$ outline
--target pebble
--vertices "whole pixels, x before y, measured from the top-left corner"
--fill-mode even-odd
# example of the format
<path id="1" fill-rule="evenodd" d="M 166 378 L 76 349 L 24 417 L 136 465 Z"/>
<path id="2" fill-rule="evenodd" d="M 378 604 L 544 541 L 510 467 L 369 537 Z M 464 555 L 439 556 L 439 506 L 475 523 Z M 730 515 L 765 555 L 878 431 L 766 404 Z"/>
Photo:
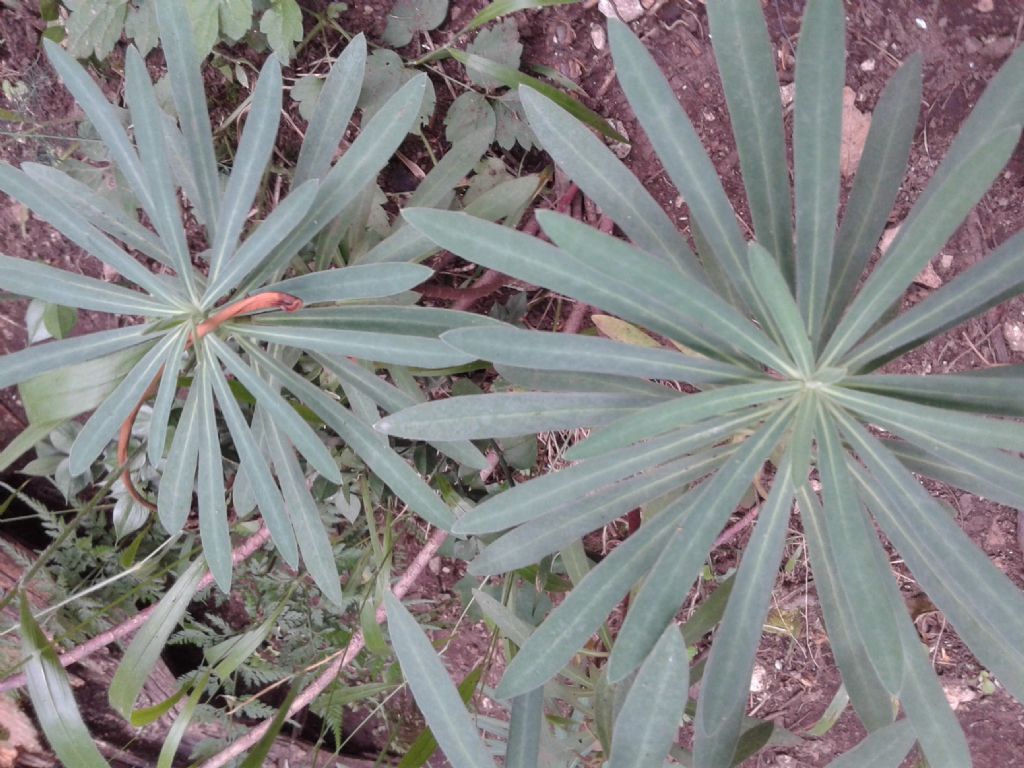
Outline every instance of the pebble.
<path id="1" fill-rule="evenodd" d="M 876 67 L 876 62 L 874 58 L 869 58 L 860 63 L 860 69 L 864 72 L 873 72 Z"/>
<path id="2" fill-rule="evenodd" d="M 982 13 L 991 13 L 994 9 L 994 0 L 978 0 L 975 6 L 976 10 Z"/>
<path id="3" fill-rule="evenodd" d="M 618 18 L 627 23 L 637 20 L 644 14 L 645 10 L 642 4 L 639 0 L 599 0 L 598 7 L 601 13 L 610 18 Z"/>
<path id="4" fill-rule="evenodd" d="M 596 24 L 592 24 L 590 29 L 591 39 L 594 48 L 599 51 L 604 49 L 606 45 L 606 34 L 604 28 L 600 25 Z"/>
<path id="5" fill-rule="evenodd" d="M 1009 348 L 1016 352 L 1024 352 L 1024 323 L 1017 321 L 1008 321 L 1003 324 L 1002 331 L 1007 344 Z"/>

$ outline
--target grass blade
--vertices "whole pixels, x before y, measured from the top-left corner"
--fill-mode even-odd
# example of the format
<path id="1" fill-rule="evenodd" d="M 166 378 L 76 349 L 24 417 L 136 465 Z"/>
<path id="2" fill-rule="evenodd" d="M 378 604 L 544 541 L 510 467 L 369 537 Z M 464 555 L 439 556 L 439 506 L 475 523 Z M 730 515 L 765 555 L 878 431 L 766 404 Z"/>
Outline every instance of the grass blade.
<path id="1" fill-rule="evenodd" d="M 611 217 L 638 247 L 656 256 L 666 264 L 673 265 L 693 279 L 704 281 L 702 270 L 681 232 L 641 183 L 622 163 L 603 142 L 555 103 L 539 93 L 523 88 L 520 94 L 531 127 L 542 145 L 555 161 L 605 213 Z"/>
<path id="2" fill-rule="evenodd" d="M 65 765 L 87 768 L 110 768 L 108 764 L 99 752 L 80 715 L 67 674 L 61 665 L 56 653 L 34 619 L 26 597 L 22 594 L 20 600 L 20 624 L 23 651 L 28 658 L 25 667 L 29 694 L 40 726 L 59 760 Z"/>
<path id="3" fill-rule="evenodd" d="M 855 178 L 835 243 L 831 276 L 820 338 L 827 339 L 835 329 L 880 238 L 899 191 L 907 166 L 921 102 L 922 56 L 916 52 L 906 59 L 903 65 L 887 84 L 876 105 Z"/>
<path id="4" fill-rule="evenodd" d="M 666 630 L 640 669 L 628 692 L 615 720 L 609 768 L 662 768 L 671 746 L 675 743 L 688 695 L 689 675 L 687 650 L 677 625 L 672 624 Z"/>
<path id="5" fill-rule="evenodd" d="M 296 165 L 293 184 L 297 187 L 312 179 L 322 179 L 328 171 L 351 119 L 360 91 L 358 85 L 363 82 L 367 54 L 365 36 L 361 33 L 351 39 L 343 52 L 333 64 L 317 100 L 315 112 L 308 125 Z"/>
<path id="6" fill-rule="evenodd" d="M 493 767 L 494 763 L 466 709 L 460 696 L 432 645 L 416 621 L 395 596 L 388 591 L 384 596 L 384 604 L 387 612 L 388 626 L 395 652 L 419 708 L 439 745 L 454 768 L 478 768 Z"/>
<path id="7" fill-rule="evenodd" d="M 494 0 L 478 12 L 463 31 L 468 32 L 478 28 L 509 14 L 522 10 L 570 4 L 577 0 Z"/>
<path id="8" fill-rule="evenodd" d="M 221 201 L 216 235 L 212 240 L 209 258 L 210 282 L 214 282 L 235 249 L 269 163 L 277 134 L 282 102 L 282 83 L 280 65 L 276 57 L 271 55 L 264 64 L 252 94 L 250 111 L 237 150 L 231 173 Z"/>
<path id="9" fill-rule="evenodd" d="M 718 0 L 707 7 L 716 63 L 719 69 L 738 151 L 744 184 L 758 241 L 777 259 L 789 285 L 796 286 L 792 236 L 792 208 L 788 181 L 789 173 L 783 127 L 782 109 L 773 51 L 761 7 L 757 0 Z"/>
<path id="10" fill-rule="evenodd" d="M 816 342 L 820 335 L 820 325 L 829 292 L 840 185 L 840 150 L 842 131 L 842 100 L 845 71 L 844 9 L 841 0 L 820 0 L 807 5 L 802 23 L 796 65 L 796 87 L 793 130 L 794 160 L 794 186 L 796 225 L 796 295 L 810 338 Z"/>
<path id="11" fill-rule="evenodd" d="M 128 647 L 110 685 L 109 696 L 111 707 L 125 718 L 129 719 L 140 692 L 158 660 L 170 636 L 184 615 L 206 570 L 204 559 L 198 558 L 178 577 L 157 605 L 152 615 L 138 631 Z"/>

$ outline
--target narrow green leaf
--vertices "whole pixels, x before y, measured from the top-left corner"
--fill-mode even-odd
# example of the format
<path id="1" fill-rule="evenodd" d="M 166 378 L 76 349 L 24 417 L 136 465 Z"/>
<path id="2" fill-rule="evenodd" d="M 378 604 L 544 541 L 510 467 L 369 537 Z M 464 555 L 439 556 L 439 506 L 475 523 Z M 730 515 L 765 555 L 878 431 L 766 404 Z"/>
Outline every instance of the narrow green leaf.
<path id="1" fill-rule="evenodd" d="M 316 109 L 308 126 L 295 169 L 293 185 L 298 186 L 312 179 L 322 179 L 328 171 L 350 121 L 358 99 L 365 70 L 366 48 L 365 36 L 361 33 L 351 39 L 343 52 L 332 65 L 316 103 Z"/>
<path id="2" fill-rule="evenodd" d="M 240 140 L 230 176 L 220 204 L 216 234 L 212 241 L 209 255 L 210 281 L 214 282 L 236 247 L 270 160 L 276 138 L 282 103 L 282 82 L 280 65 L 276 57 L 270 56 L 264 64 L 251 97 L 251 108 Z"/>
<path id="3" fill-rule="evenodd" d="M 450 194 L 455 188 L 477 165 L 494 139 L 494 132 L 492 128 L 486 127 L 472 132 L 454 142 L 444 156 L 418 185 L 406 205 L 410 207 L 441 207 L 450 199 Z"/>
<path id="4" fill-rule="evenodd" d="M 209 670 L 198 674 L 191 684 L 189 695 L 164 739 L 156 764 L 156 768 L 172 768 L 180 744 L 196 712 L 201 698 L 206 691 L 211 675 Z"/>
<path id="5" fill-rule="evenodd" d="M 770 367 L 792 374 L 795 369 L 771 339 L 749 321 L 745 315 L 702 284 L 684 280 L 670 273 L 645 275 L 641 280 L 635 273 L 630 282 L 647 290 L 652 306 L 657 301 L 675 309 L 675 314 L 684 318 L 684 328 L 698 337 L 704 346 L 715 352 L 721 347 L 737 349 Z M 538 211 L 536 217 L 544 231 L 563 251 L 581 262 L 596 261 L 595 254 L 601 254 L 603 264 L 617 264 L 618 275 L 644 269 L 645 256 L 622 241 L 607 235 L 570 217 L 547 211 Z M 660 283 L 659 279 L 667 280 L 667 284 Z"/>
<path id="6" fill-rule="evenodd" d="M 427 728 L 421 732 L 399 763 L 397 768 L 419 768 L 428 764 L 430 759 L 437 751 L 439 745 L 431 730 Z M 483 666 L 477 666 L 472 670 L 461 680 L 456 689 L 463 704 L 468 704 L 479 684 L 483 670 Z M 380 631 L 378 625 L 374 624 L 376 628 Z"/>
<path id="7" fill-rule="evenodd" d="M 220 298 L 254 272 L 261 271 L 273 272 L 282 267 L 292 256 L 278 253 L 275 258 L 270 258 L 275 248 L 286 238 L 305 217 L 317 196 L 319 188 L 318 182 L 312 181 L 293 189 L 290 193 L 247 238 L 224 267 L 215 281 L 209 282 L 200 306 L 208 311 Z"/>
<path id="8" fill-rule="evenodd" d="M 305 478 L 292 449 L 278 429 L 279 425 L 265 411 L 263 425 L 271 456 L 285 499 L 285 511 L 295 532 L 304 565 L 325 597 L 338 607 L 344 603 L 337 567 L 328 533 L 308 489 Z"/>
<path id="9" fill-rule="evenodd" d="M 295 410 L 275 389 L 255 372 L 226 344 L 214 335 L 209 335 L 203 341 L 212 345 L 217 357 L 226 367 L 257 399 L 278 426 L 289 438 L 300 452 L 320 474 L 332 482 L 341 484 L 342 478 L 335 459 L 316 433 Z"/>
<path id="10" fill-rule="evenodd" d="M 996 448 L 1015 451 L 1024 451 L 1024 425 L 1015 420 L 994 418 L 963 412 L 953 412 L 949 409 L 924 405 L 868 392 L 859 392 L 843 387 L 836 387 L 829 391 L 835 402 L 860 414 L 871 421 L 926 448 L 933 443 L 955 442 L 986 448 Z"/>
<path id="11" fill-rule="evenodd" d="M 661 768 L 670 749 L 675 743 L 688 695 L 689 675 L 687 650 L 677 626 L 673 624 L 666 629 L 637 674 L 615 720 L 609 764 L 609 768 Z"/>
<path id="12" fill-rule="evenodd" d="M 647 348 L 603 338 L 571 334 L 526 331 L 507 326 L 456 329 L 441 336 L 445 343 L 477 358 L 519 367 L 548 370 L 599 373 L 656 379 L 683 381 L 693 384 L 736 382 L 750 380 L 753 375 L 750 370 L 661 348 Z"/>
<path id="13" fill-rule="evenodd" d="M 300 298 L 306 304 L 386 297 L 411 289 L 429 279 L 434 273 L 430 268 L 414 264 L 369 264 L 314 272 L 267 286 L 261 290 L 283 292 Z"/>
<path id="14" fill-rule="evenodd" d="M 424 401 L 424 398 L 417 399 L 385 381 L 363 366 L 346 358 L 329 359 L 321 356 L 314 355 L 314 359 L 345 384 L 347 392 L 353 389 L 360 391 L 388 412 L 395 412 Z M 471 441 L 434 441 L 429 443 L 446 455 L 465 466 L 480 470 L 488 469 L 490 465 L 487 459 Z"/>
<path id="15" fill-rule="evenodd" d="M 218 431 L 212 388 L 212 378 L 221 375 L 220 370 L 207 364 L 204 358 L 197 360 L 197 371 L 193 384 L 198 390 L 196 409 L 197 430 L 199 434 L 198 445 L 198 477 L 196 486 L 200 534 L 204 556 L 219 588 L 227 595 L 230 590 L 233 568 L 230 536 L 226 508 L 223 459 Z M 205 344 L 215 336 L 210 335 L 201 343 Z"/>
<path id="16" fill-rule="evenodd" d="M 54 421 L 46 421 L 39 423 L 31 423 L 23 430 L 11 439 L 0 451 L 0 473 L 4 472 L 23 455 L 32 449 L 38 443 L 49 435 L 54 429 L 63 424 L 63 419 Z"/>
<path id="17" fill-rule="evenodd" d="M 638 441 L 663 434 L 677 428 L 689 426 L 704 419 L 733 413 L 749 407 L 772 402 L 797 392 L 800 386 L 797 382 L 771 382 L 743 384 L 704 391 L 696 394 L 684 394 L 667 403 L 660 403 L 621 417 L 575 446 L 565 455 L 572 460 L 593 457 L 609 451 L 625 447 Z"/>
<path id="18" fill-rule="evenodd" d="M 116 164 L 145 210 L 154 211 L 154 204 L 143 166 L 129 140 L 116 109 L 107 99 L 98 85 L 81 65 L 57 43 L 44 39 L 42 43 L 46 55 L 54 69 L 83 110 Z"/>
<path id="19" fill-rule="evenodd" d="M 553 392 L 598 392 L 628 394 L 650 397 L 657 401 L 668 401 L 678 396 L 678 390 L 649 380 L 609 374 L 581 373 L 570 371 L 549 371 L 496 364 L 494 368 L 504 380 L 517 389 Z"/>
<path id="20" fill-rule="evenodd" d="M 357 420 L 345 409 L 320 389 L 244 340 L 242 344 L 250 356 L 269 372 L 306 405 L 355 452 L 380 479 L 415 512 L 434 525 L 450 530 L 454 518 L 450 509 L 408 464 L 391 449 L 380 444 L 371 427 Z"/>
<path id="21" fill-rule="evenodd" d="M 605 619 L 634 583 L 642 579 L 665 546 L 667 534 L 685 521 L 692 506 L 688 496 L 672 504 L 618 546 L 586 575 L 533 633 L 507 668 L 496 695 L 500 698 L 514 698 L 541 686 L 562 669 Z"/>
<path id="22" fill-rule="evenodd" d="M 542 686 L 512 699 L 508 738 L 504 764 L 505 768 L 535 768 L 539 765 L 541 732 L 544 724 L 544 693 Z"/>
<path id="23" fill-rule="evenodd" d="M 609 660 L 608 677 L 613 682 L 623 679 L 641 664 L 677 611 L 697 576 L 718 534 L 746 492 L 750 482 L 777 444 L 787 425 L 791 409 L 784 409 L 767 420 L 711 478 L 686 496 L 690 510 L 699 510 L 699 514 L 689 514 L 685 522 L 679 521 L 663 543 L 663 549 L 632 603 Z"/>
<path id="24" fill-rule="evenodd" d="M 165 147 L 163 122 L 164 115 L 157 103 L 156 95 L 145 64 L 136 48 L 130 45 L 126 55 L 126 98 L 131 112 L 135 137 L 140 152 L 142 169 L 146 177 L 149 207 L 146 211 L 159 235 L 161 243 L 173 267 L 192 301 L 198 300 L 194 271 Z M 148 198 L 143 197 L 141 202 L 146 203 Z"/>
<path id="25" fill-rule="evenodd" d="M 415 620 L 395 596 L 386 591 L 384 598 L 388 619 L 388 625 L 395 651 L 418 706 L 447 758 L 455 768 L 482 768 L 495 765 L 444 666 L 433 647 Z"/>
<path id="26" fill-rule="evenodd" d="M 284 263 L 308 243 L 349 205 L 354 202 L 392 156 L 418 119 L 424 95 L 429 83 L 425 74 L 419 74 L 405 83 L 361 129 L 359 135 L 342 157 L 321 180 L 316 199 L 301 223 L 275 248 L 272 259 L 276 263 Z"/>
<path id="27" fill-rule="evenodd" d="M 206 96 L 199 66 L 202 57 L 195 47 L 190 20 L 184 3 L 173 0 L 156 0 L 155 4 L 162 48 L 166 59 L 169 75 L 174 86 L 171 90 L 186 148 L 185 158 L 188 163 L 197 188 L 198 198 L 192 201 L 211 236 L 217 232 L 221 193 Z"/>
<path id="28" fill-rule="evenodd" d="M 430 369 L 454 366 L 470 361 L 469 357 L 444 344 L 440 340 L 424 338 L 406 334 L 395 334 L 372 331 L 348 330 L 322 327 L 289 318 L 279 318 L 275 315 L 276 326 L 263 323 L 240 325 L 232 324 L 231 328 L 250 338 L 328 355 L 349 356 L 372 361 Z"/>
<path id="29" fill-rule="evenodd" d="M 157 502 L 157 512 L 162 525 L 169 534 L 174 535 L 181 531 L 192 509 L 193 491 L 196 485 L 197 467 L 199 448 L 199 389 L 193 382 L 176 428 L 159 487 Z"/>
<path id="30" fill-rule="evenodd" d="M 840 185 L 840 150 L 842 135 L 842 99 L 845 71 L 844 9 L 841 0 L 820 0 L 807 5 L 802 22 L 796 64 L 796 87 L 793 124 L 796 263 L 796 295 L 809 336 L 816 342 L 820 335 L 821 321 L 829 292 Z"/>
<path id="31" fill-rule="evenodd" d="M 543 516 L 526 522 L 488 545 L 469 566 L 473 575 L 489 575 L 507 572 L 539 562 L 543 557 L 563 549 L 592 531 L 650 501 L 686 488 L 686 484 L 699 479 L 722 464 L 730 454 L 731 450 L 711 450 L 692 457 L 685 457 L 613 484 L 595 486 L 589 493 L 543 510 Z"/>
<path id="32" fill-rule="evenodd" d="M 152 347 L 94 412 L 76 438 L 69 455 L 69 468 L 73 476 L 83 474 L 117 432 L 121 424 L 130 413 L 166 362 L 176 340 L 176 334 L 167 334 Z"/>
<path id="33" fill-rule="evenodd" d="M 513 610 L 506 606 L 486 592 L 479 589 L 472 589 L 473 599 L 478 605 L 485 618 L 496 626 L 505 637 L 517 646 L 523 646 L 535 628 L 524 620 Z"/>
<path id="34" fill-rule="evenodd" d="M 42 263 L 19 259 L 0 254 L 0 282 L 6 291 L 18 295 L 72 307 L 113 314 L 137 314 L 147 316 L 172 316 L 180 310 L 177 306 L 167 304 L 141 293 L 81 275 L 54 268 Z"/>
<path id="35" fill-rule="evenodd" d="M 718 0 L 707 7 L 715 57 L 720 73 L 738 151 L 744 184 L 758 241 L 777 259 L 789 284 L 795 287 L 795 271 L 792 234 L 792 210 L 782 112 L 774 55 L 760 3 L 756 0 Z"/>
<path id="36" fill-rule="evenodd" d="M 459 521 L 455 528 L 455 532 L 476 534 L 496 532 L 544 515 L 547 511 L 643 470 L 677 458 L 720 441 L 765 417 L 768 409 L 758 409 L 747 413 L 712 419 L 630 448 L 598 457 L 553 473 L 540 476 L 488 499 Z"/>
<path id="37" fill-rule="evenodd" d="M 138 631 L 128 647 L 110 685 L 109 696 L 111 707 L 124 717 L 129 718 L 139 694 L 164 648 L 168 639 L 184 615 L 206 571 L 204 560 L 199 557 L 176 580 L 161 600 L 148 620 Z"/>
<path id="38" fill-rule="evenodd" d="M 1024 509 L 1024 462 L 1016 455 L 1000 451 L 949 443 L 931 442 L 926 449 L 901 440 L 886 441 L 887 448 L 912 472 L 924 475 L 969 491 L 984 498 L 1018 509 Z"/>
<path id="39" fill-rule="evenodd" d="M 855 710 L 869 732 L 882 728 L 894 721 L 895 713 L 892 699 L 881 682 L 857 630 L 857 624 L 867 618 L 854 615 L 850 607 L 838 576 L 837 553 L 833 548 L 825 528 L 824 514 L 819 500 L 805 482 L 797 488 L 797 498 L 819 598 L 832 652 Z"/>
<path id="40" fill-rule="evenodd" d="M 525 74 L 513 67 L 506 66 L 481 56 L 457 49 L 450 49 L 450 55 L 469 69 L 478 74 L 497 81 L 508 88 L 515 89 L 524 86 L 543 95 L 585 125 L 596 130 L 603 135 L 615 141 L 624 142 L 629 141 L 620 134 L 602 117 L 554 86 Z"/>
<path id="41" fill-rule="evenodd" d="M 471 31 L 511 13 L 523 10 L 569 4 L 576 2 L 576 0 L 494 0 L 478 12 L 463 31 L 466 32 Z"/>
<path id="42" fill-rule="evenodd" d="M 764 502 L 752 537 L 744 552 L 720 629 L 713 643 L 703 679 L 695 720 L 694 763 L 696 768 L 722 767 L 729 768 L 741 733 L 755 658 L 771 596 L 777 578 L 793 500 L 792 451 L 776 473 L 770 494 Z"/>
<path id="43" fill-rule="evenodd" d="M 1003 416 L 1024 417 L 1024 366 L 1006 366 L 999 376 L 980 375 L 974 372 L 934 375 L 869 375 L 852 377 L 843 381 L 844 386 L 917 403 L 949 409 L 971 411 Z"/>
<path id="44" fill-rule="evenodd" d="M 1024 595 L 974 544 L 938 504 L 880 443 L 844 414 L 841 418 L 843 433 L 851 442 L 870 474 L 857 472 L 861 495 L 917 580 L 954 626 L 957 632 L 979 659 L 1015 697 L 1024 696 L 1024 654 L 1017 639 L 1024 634 Z"/>
<path id="45" fill-rule="evenodd" d="M 805 377 L 809 377 L 814 369 L 813 352 L 805 322 L 778 264 L 760 244 L 751 241 L 748 252 L 751 274 L 754 279 L 755 290 L 762 298 L 765 309 L 771 318 L 773 327 L 777 329 L 780 339 L 800 373 Z"/>
<path id="46" fill-rule="evenodd" d="M 845 604 L 854 616 L 859 617 L 855 627 L 883 686 L 890 694 L 897 695 L 905 674 L 897 626 L 900 618 L 888 603 L 879 604 L 879 595 L 885 593 L 890 575 L 888 567 L 879 568 L 873 555 L 875 531 L 856 496 L 856 488 L 848 467 L 848 459 L 831 418 L 823 410 L 819 415 L 817 431 L 818 453 L 818 469 L 821 477 L 824 526 L 832 551 L 843 554 L 835 560 L 836 579 L 845 597 Z"/>
<path id="47" fill-rule="evenodd" d="M 289 718 L 288 713 L 292 703 L 301 690 L 300 680 L 296 680 L 289 689 L 288 693 L 280 705 L 271 722 L 270 726 L 253 749 L 249 753 L 238 768 L 262 768 L 267 764 L 270 751 L 274 745 L 282 729 Z"/>
<path id="48" fill-rule="evenodd" d="M 898 768 L 915 742 L 916 735 L 909 720 L 903 719 L 871 733 L 855 747 L 828 763 L 827 768 L 859 768 L 863 766 L 872 766 L 872 768 Z"/>
<path id="49" fill-rule="evenodd" d="M 240 458 L 240 463 L 245 466 L 250 489 L 265 521 L 274 543 L 284 560 L 294 569 L 298 564 L 298 550 L 294 530 L 284 510 L 284 501 L 280 491 L 274 481 L 270 468 L 223 375 L 216 374 L 211 377 L 214 393 Z M 210 371 L 217 371 L 217 364 L 209 345 L 202 344 L 204 363 Z"/>
<path id="50" fill-rule="evenodd" d="M 143 324 L 93 333 L 80 337 L 33 345 L 22 350 L 5 354 L 0 372 L 0 390 L 33 377 L 64 367 L 84 362 L 147 342 L 151 340 L 152 325 Z M 4 262 L 0 259 L 0 271 Z"/>
<path id="51" fill-rule="evenodd" d="M 20 624 L 23 651 L 28 658 L 24 668 L 28 681 L 28 690 L 38 722 L 50 745 L 63 764 L 91 768 L 110 768 L 98 750 L 81 717 L 66 673 L 60 663 L 56 653 L 34 619 L 26 597 L 20 594 Z"/>
<path id="52" fill-rule="evenodd" d="M 699 281 L 704 280 L 700 266 L 677 226 L 643 186 L 602 141 L 550 99 L 525 87 L 520 94 L 531 127 L 544 148 L 556 162 L 604 212 L 608 214 L 637 246 Z"/>
<path id="53" fill-rule="evenodd" d="M 66 205 L 74 209 L 93 225 L 102 231 L 120 240 L 130 248 L 137 250 L 165 265 L 173 268 L 173 264 L 156 234 L 142 225 L 116 203 L 101 195 L 89 186 L 50 166 L 30 162 L 21 164 L 21 170 L 50 194 L 60 199 Z"/>
<path id="54" fill-rule="evenodd" d="M 453 398 L 421 404 L 384 418 L 374 428 L 387 434 L 414 439 L 450 440 L 492 437 L 510 437 L 544 431 L 570 429 L 603 425 L 645 406 L 650 401 L 635 396 L 599 393 L 501 393 Z"/>
<path id="55" fill-rule="evenodd" d="M 700 139 L 666 79 L 645 47 L 624 22 L 609 20 L 609 40 L 619 81 L 626 96 L 672 181 L 685 200 L 707 246 L 705 255 L 716 262 L 713 268 L 722 273 L 743 299 L 763 320 L 768 316 L 749 271 L 744 240 L 733 208 L 727 197 L 717 172 L 707 155 Z"/>
<path id="56" fill-rule="evenodd" d="M 183 326 L 174 332 L 176 339 L 168 353 L 166 362 L 160 374 L 160 381 L 149 421 L 149 434 L 147 438 L 147 454 L 150 464 L 157 465 L 163 457 L 167 448 L 166 441 L 167 428 L 171 410 L 178 390 L 178 376 L 184 361 L 184 349 L 190 337 L 191 326 Z"/>
<path id="57" fill-rule="evenodd" d="M 846 358 L 846 364 L 853 370 L 872 370 L 889 360 L 971 317 L 1021 293 L 1024 288 L 1024 231 L 1013 236 L 982 260 L 894 319 L 855 347 Z"/>
<path id="58" fill-rule="evenodd" d="M 836 329 L 823 354 L 825 364 L 835 363 L 870 330 L 955 231 L 1002 170 L 1018 142 L 1021 130 L 1018 124 L 993 136 L 967 154 L 951 151 L 904 221 L 896 238 L 877 267 L 873 270 Z M 956 178 L 954 183 L 939 183 L 946 178 Z"/>
<path id="59" fill-rule="evenodd" d="M 820 338 L 826 341 L 838 323 L 879 240 L 900 189 L 907 165 L 921 103 L 922 56 L 914 52 L 885 87 L 872 113 L 871 124 L 835 243 L 833 263 Z"/>

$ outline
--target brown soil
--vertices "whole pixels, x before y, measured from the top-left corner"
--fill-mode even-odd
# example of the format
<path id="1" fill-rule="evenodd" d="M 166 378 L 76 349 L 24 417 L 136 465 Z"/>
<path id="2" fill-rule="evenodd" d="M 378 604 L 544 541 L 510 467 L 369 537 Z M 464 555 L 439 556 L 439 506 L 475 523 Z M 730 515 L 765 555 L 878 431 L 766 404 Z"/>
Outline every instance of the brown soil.
<path id="1" fill-rule="evenodd" d="M 847 2 L 848 34 L 847 80 L 861 112 L 870 113 L 884 84 L 907 55 L 920 50 L 925 56 L 924 101 L 907 177 L 890 224 L 901 222 L 931 176 L 981 91 L 1010 51 L 1021 42 L 1024 11 L 1016 0 L 942 2 L 935 0 Z M 794 527 L 786 553 L 797 563 L 777 584 L 773 604 L 789 632 L 766 635 L 757 662 L 765 674 L 763 689 L 751 693 L 751 710 L 799 733 L 819 719 L 839 685 L 804 556 L 802 533 Z M 588 105 L 621 122 L 633 143 L 626 162 L 685 230 L 686 210 L 664 173 L 614 79 L 607 45 L 597 46 L 591 31 L 603 27 L 604 18 L 592 1 L 517 15 L 525 48 L 524 63 L 552 66 L 582 85 Z M 746 217 L 739 166 L 707 32 L 706 14 L 701 0 L 650 0 L 633 28 L 645 40 L 700 133 L 740 215 Z M 960 703 L 957 710 L 978 767 L 1024 765 L 1024 708 L 1000 690 L 985 696 L 979 677 L 983 671 L 941 616 L 917 599 L 919 591 L 903 570 L 904 590 L 945 687 Z M 72 105 L 39 54 L 37 25 L 31 10 L 0 11 L 0 78 L 31 85 L 28 94 L 16 103 L 0 98 L 0 107 L 29 114 L 34 126 L 15 126 L 15 136 L 0 133 L 0 157 L 15 163 L 67 145 L 66 140 L 45 138 L 73 134 Z M 908 305 L 967 268 L 1024 225 L 1024 152 L 1018 151 L 1003 175 L 935 261 L 932 288 L 917 284 L 905 298 Z M 907 355 L 891 370 L 919 373 L 961 370 L 1024 360 L 1004 335 L 1004 324 L 1021 319 L 1024 301 L 1019 297 Z M 1024 585 L 1020 514 L 965 493 L 936 486 L 933 490 L 954 506 L 967 533 L 1016 583 Z M 0 234 L 7 254 L 45 261 L 96 275 L 98 267 L 10 202 L 0 204 Z M 859 741 L 865 733 L 849 710 L 824 737 L 793 747 L 769 749 L 747 762 L 751 766 L 821 766 Z M 802 1 L 764 0 L 763 4 L 780 59 L 780 81 L 791 83 Z M 390 0 L 352 2 L 340 22 L 348 32 L 365 31 L 378 42 Z M 476 629 L 454 642 L 447 653 L 454 677 L 459 679 L 487 654 L 487 635 Z M 432 586 L 419 596 L 439 601 L 442 617 L 454 620 L 460 612 L 453 597 L 460 566 L 443 562 Z M 0 304 L 0 354 L 23 346 L 23 303 Z M 483 0 L 453 2 L 450 17 L 430 39 L 439 45 L 484 5 Z M 0 446 L 19 429 L 19 410 L 10 392 L 0 393 Z M 712 561 L 719 573 L 736 564 L 736 545 L 718 552 Z M 444 128 L 436 117 L 427 137 L 440 149 Z M 439 65 L 455 77 L 462 77 L 461 66 L 450 60 Z M 108 321 L 86 316 L 80 327 L 92 330 Z M 417 41 L 401 53 L 409 59 L 426 49 Z M 422 146 L 411 141 L 406 150 L 416 160 Z M 517 153 L 506 158 L 514 168 L 523 158 Z M 445 88 L 437 89 L 443 107 Z M 541 160 L 531 154 L 527 166 Z"/>

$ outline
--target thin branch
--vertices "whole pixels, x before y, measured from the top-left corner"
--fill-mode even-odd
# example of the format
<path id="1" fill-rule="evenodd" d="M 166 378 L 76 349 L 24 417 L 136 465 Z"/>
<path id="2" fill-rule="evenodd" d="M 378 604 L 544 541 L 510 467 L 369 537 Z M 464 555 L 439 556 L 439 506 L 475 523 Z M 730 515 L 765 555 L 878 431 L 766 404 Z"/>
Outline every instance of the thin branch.
<path id="1" fill-rule="evenodd" d="M 60 664 L 64 667 L 76 663 L 115 642 L 133 634 L 145 624 L 159 604 L 155 603 L 124 622 L 100 634 L 86 642 L 59 655 Z M 260 528 L 254 535 L 247 539 L 232 552 L 232 564 L 237 565 L 248 558 L 266 543 L 269 538 L 269 531 L 263 523 Z M 28 683 L 25 674 L 19 674 L 0 681 L 0 693 L 23 687 Z M 213 575 L 209 572 L 199 581 L 196 593 L 213 584 Z"/>
<path id="2" fill-rule="evenodd" d="M 295 698 L 288 710 L 289 719 L 307 706 L 333 682 L 342 670 L 356 658 L 365 645 L 365 635 L 360 629 L 352 637 L 348 646 L 321 674 L 311 685 Z M 405 596 L 418 579 L 447 538 L 447 532 L 437 528 L 402 576 L 392 588 L 393 594 L 400 599 Z M 203 764 L 201 768 L 221 768 L 254 747 L 269 729 L 273 719 L 268 719 Z M 381 607 L 376 610 L 375 620 L 378 625 L 386 620 L 385 608 Z"/>

